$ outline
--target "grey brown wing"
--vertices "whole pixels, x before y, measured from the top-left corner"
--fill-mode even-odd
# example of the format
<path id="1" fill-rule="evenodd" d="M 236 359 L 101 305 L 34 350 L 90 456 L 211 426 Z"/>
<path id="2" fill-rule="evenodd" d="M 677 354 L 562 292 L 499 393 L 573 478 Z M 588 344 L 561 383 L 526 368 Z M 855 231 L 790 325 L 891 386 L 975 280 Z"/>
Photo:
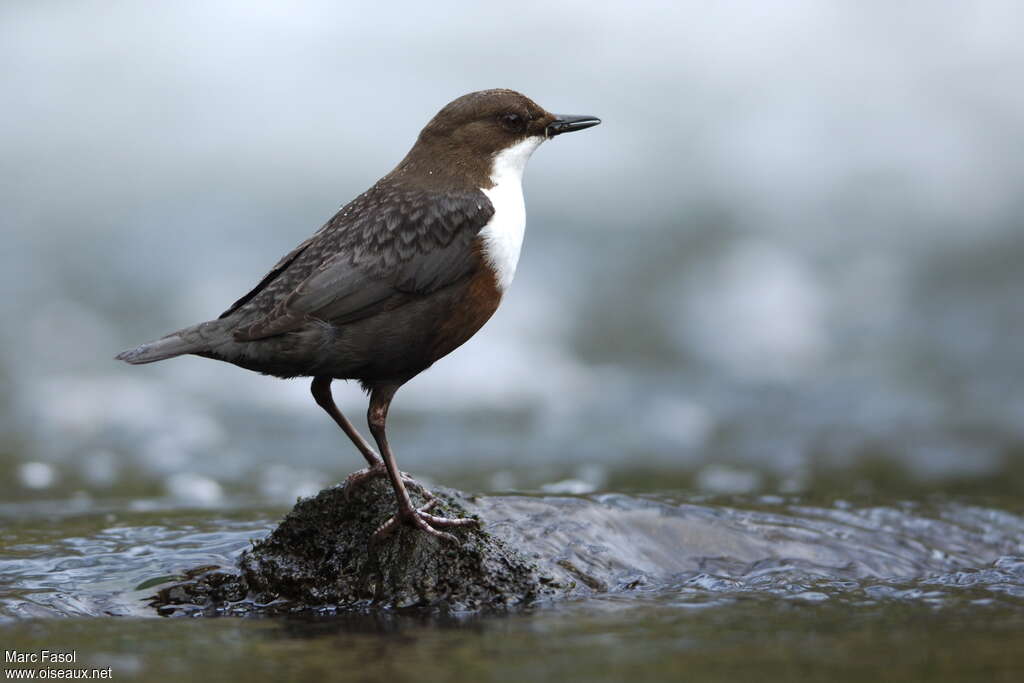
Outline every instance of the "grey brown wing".
<path id="1" fill-rule="evenodd" d="M 301 282 L 266 315 L 234 333 L 239 341 L 252 341 L 292 331 L 314 319 L 343 325 L 398 305 L 417 295 L 427 294 L 467 277 L 476 266 L 474 240 L 495 211 L 486 196 L 479 192 L 460 197 L 447 196 L 441 200 L 429 195 L 405 193 L 397 201 L 392 193 L 386 206 L 367 213 L 364 220 L 352 222 L 338 243 L 338 251 Z"/>
<path id="2" fill-rule="evenodd" d="M 315 235 L 307 239 L 286 255 L 265 275 L 257 285 L 242 297 L 236 301 L 217 318 L 222 319 L 232 314 L 259 294 L 298 258 L 312 243 L 316 237 Z"/>

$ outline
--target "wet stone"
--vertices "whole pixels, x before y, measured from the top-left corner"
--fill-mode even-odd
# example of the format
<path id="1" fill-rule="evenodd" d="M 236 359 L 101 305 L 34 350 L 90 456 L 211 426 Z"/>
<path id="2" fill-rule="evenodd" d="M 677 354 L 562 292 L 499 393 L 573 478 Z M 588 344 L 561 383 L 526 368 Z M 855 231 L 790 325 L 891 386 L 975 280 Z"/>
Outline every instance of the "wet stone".
<path id="1" fill-rule="evenodd" d="M 299 502 L 275 530 L 241 554 L 235 567 L 199 567 L 186 572 L 182 581 L 161 589 L 149 604 L 163 615 L 261 615 L 342 609 L 379 609 L 428 608 L 463 612 L 512 608 L 564 595 L 574 587 L 572 582 L 546 571 L 503 539 L 477 526 L 445 528 L 459 539 L 458 544 L 403 526 L 386 538 L 371 543 L 372 533 L 394 513 L 395 505 L 392 490 L 384 479 L 370 482 L 347 496 L 344 487 L 332 487 Z M 474 507 L 465 495 L 452 490 L 433 490 L 439 501 L 432 514 L 454 517 L 473 517 L 466 507 Z M 415 492 L 410 492 L 416 505 L 427 502 Z"/>

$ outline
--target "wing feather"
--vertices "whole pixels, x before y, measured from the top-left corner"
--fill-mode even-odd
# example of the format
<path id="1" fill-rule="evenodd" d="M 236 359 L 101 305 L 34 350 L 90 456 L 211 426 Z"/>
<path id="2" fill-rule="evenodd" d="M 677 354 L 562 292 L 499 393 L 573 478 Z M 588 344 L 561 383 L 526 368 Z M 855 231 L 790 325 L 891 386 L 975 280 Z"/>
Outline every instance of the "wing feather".
<path id="1" fill-rule="evenodd" d="M 227 311 L 232 313 L 250 302 L 266 312 L 235 331 L 236 339 L 249 341 L 286 333 L 314 319 L 341 325 L 357 320 L 452 284 L 469 275 L 476 265 L 473 253 L 474 239 L 495 213 L 489 199 L 479 190 L 457 193 L 405 189 L 382 182 L 346 206 L 317 233 L 281 261 L 256 288 Z"/>

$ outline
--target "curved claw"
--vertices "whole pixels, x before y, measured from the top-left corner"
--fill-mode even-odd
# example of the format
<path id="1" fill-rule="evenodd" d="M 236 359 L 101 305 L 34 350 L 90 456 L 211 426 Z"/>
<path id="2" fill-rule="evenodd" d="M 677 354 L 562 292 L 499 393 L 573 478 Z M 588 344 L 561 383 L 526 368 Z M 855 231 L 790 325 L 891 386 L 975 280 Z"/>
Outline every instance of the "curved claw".
<path id="1" fill-rule="evenodd" d="M 477 525 L 478 521 L 474 519 L 458 518 L 447 518 L 429 514 L 429 510 L 435 507 L 439 501 L 433 497 L 421 508 L 411 508 L 407 511 L 401 510 L 379 527 L 371 537 L 371 543 L 375 543 L 395 532 L 400 524 L 405 523 L 438 538 L 448 541 L 458 543 L 459 539 L 452 534 L 438 530 L 431 525 L 442 526 L 464 526 Z"/>
<path id="2" fill-rule="evenodd" d="M 479 521 L 475 519 L 465 518 L 450 518 L 437 516 L 425 513 L 421 507 L 420 519 L 431 525 L 455 527 L 470 526 L 479 526 Z"/>

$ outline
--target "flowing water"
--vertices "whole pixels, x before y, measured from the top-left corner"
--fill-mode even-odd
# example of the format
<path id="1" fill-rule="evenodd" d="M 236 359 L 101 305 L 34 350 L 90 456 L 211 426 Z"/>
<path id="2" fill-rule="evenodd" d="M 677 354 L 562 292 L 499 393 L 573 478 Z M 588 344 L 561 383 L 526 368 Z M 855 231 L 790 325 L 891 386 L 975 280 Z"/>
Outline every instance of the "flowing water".
<path id="1" fill-rule="evenodd" d="M 325 606 L 319 613 L 265 619 L 161 618 L 147 606 L 147 597 L 191 567 L 226 565 L 254 539 L 267 533 L 282 510 L 238 504 L 211 511 L 154 502 L 127 504 L 6 505 L 2 510 L 4 529 L 0 551 L 0 635 L 7 650 L 75 649 L 79 668 L 111 668 L 116 679 L 163 680 L 170 675 L 212 680 L 244 676 L 248 680 L 304 680 L 325 675 L 354 680 L 819 680 L 859 680 L 882 668 L 888 680 L 1018 680 L 1024 661 L 1024 517 L 959 499 L 861 504 L 839 499 L 827 505 L 777 495 L 710 500 L 680 493 L 645 496 L 597 493 L 583 496 L 509 495 L 476 497 L 477 512 L 521 549 L 553 557 L 578 587 L 570 598 L 504 614 L 463 614 L 429 610 L 344 612 Z"/>

